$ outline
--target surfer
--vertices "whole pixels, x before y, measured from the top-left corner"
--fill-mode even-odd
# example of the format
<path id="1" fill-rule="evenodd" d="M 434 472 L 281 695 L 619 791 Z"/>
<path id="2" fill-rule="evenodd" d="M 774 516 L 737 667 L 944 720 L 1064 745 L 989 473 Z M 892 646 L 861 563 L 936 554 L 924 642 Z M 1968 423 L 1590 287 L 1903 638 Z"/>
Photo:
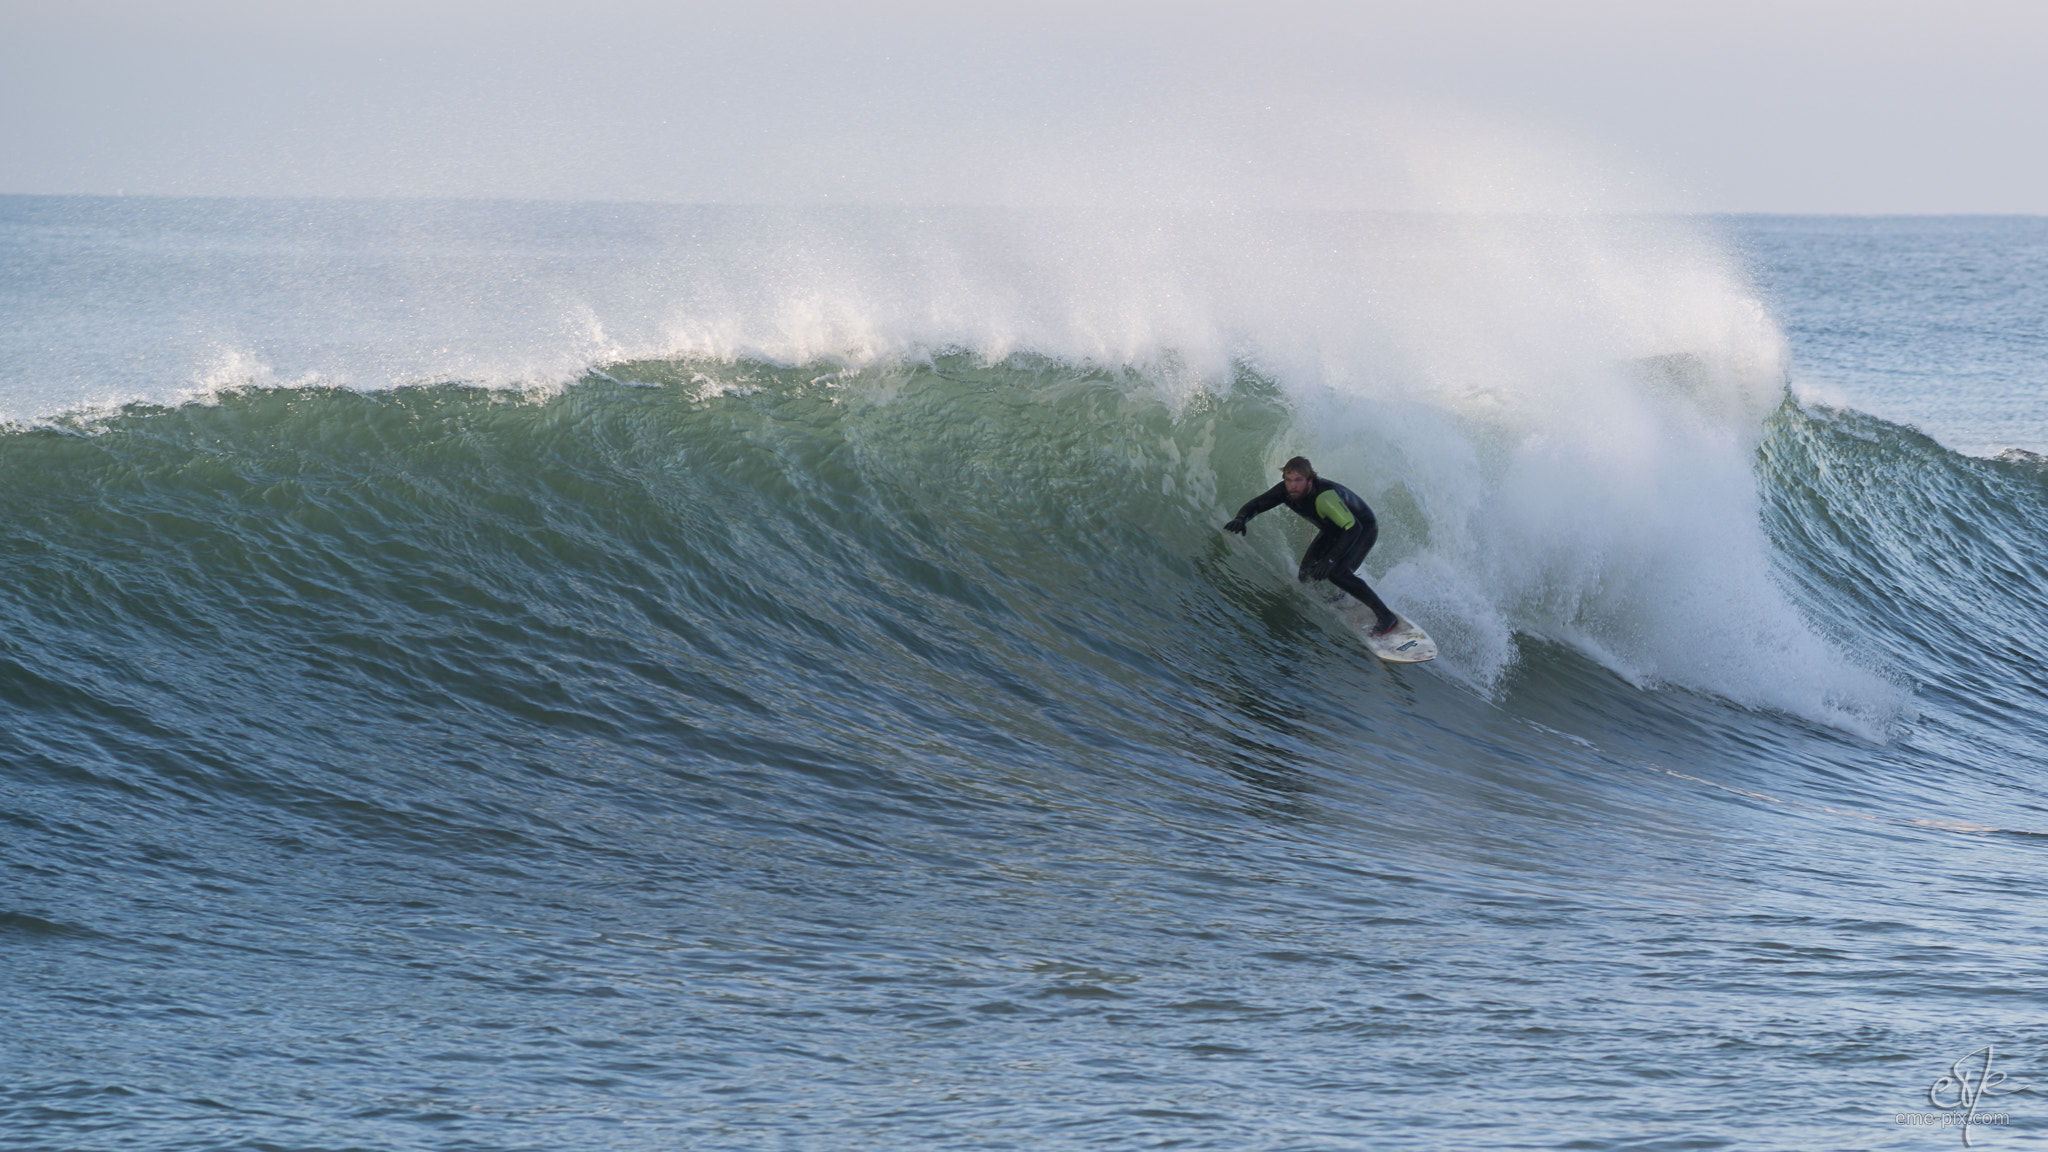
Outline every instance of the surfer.
<path id="1" fill-rule="evenodd" d="M 1399 619 L 1355 572 L 1377 539 L 1377 521 L 1370 507 L 1348 488 L 1317 476 L 1309 460 L 1297 455 L 1282 466 L 1283 481 L 1246 503 L 1224 529 L 1244 536 L 1248 519 L 1284 504 L 1319 529 L 1305 553 L 1298 571 L 1299 581 L 1326 580 L 1366 605 L 1376 614 L 1372 636 L 1384 636 L 1398 627 Z"/>

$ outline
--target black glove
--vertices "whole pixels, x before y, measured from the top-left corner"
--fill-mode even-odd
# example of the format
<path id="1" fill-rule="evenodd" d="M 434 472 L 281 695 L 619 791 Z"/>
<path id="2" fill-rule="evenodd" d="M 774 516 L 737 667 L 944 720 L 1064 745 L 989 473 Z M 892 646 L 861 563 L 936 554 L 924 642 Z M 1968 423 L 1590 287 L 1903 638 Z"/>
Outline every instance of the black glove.
<path id="1" fill-rule="evenodd" d="M 1335 563 L 1334 559 L 1326 558 L 1320 558 L 1313 561 L 1303 563 L 1300 568 L 1298 578 L 1301 582 L 1326 579 L 1334 569 Z"/>
<path id="2" fill-rule="evenodd" d="M 1225 530 L 1243 536 L 1246 532 L 1246 522 L 1244 517 L 1238 517 L 1229 521 L 1223 526 Z"/>

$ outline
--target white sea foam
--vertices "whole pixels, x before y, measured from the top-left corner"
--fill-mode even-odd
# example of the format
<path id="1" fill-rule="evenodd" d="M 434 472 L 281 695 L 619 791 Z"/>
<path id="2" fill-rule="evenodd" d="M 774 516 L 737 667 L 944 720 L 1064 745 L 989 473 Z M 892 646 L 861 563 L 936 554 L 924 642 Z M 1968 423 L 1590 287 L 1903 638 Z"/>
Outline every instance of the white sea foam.
<path id="1" fill-rule="evenodd" d="M 1518 636 L 1544 636 L 1580 649 L 1638 686 L 1674 684 L 1876 735 L 1905 704 L 1904 693 L 1824 640 L 1776 583 L 1752 466 L 1765 420 L 1787 394 L 1786 342 L 1741 275 L 1709 237 L 1680 222 L 1645 217 L 1319 214 L 1127 216 L 1016 213 L 879 219 L 867 233 L 817 231 L 749 259 L 755 302 L 718 311 L 699 297 L 685 305 L 662 350 L 702 356 L 866 361 L 955 346 L 995 359 L 1023 350 L 1073 361 L 1142 366 L 1169 391 L 1226 387 L 1234 369 L 1249 362 L 1288 393 L 1298 416 L 1291 434 L 1270 446 L 1271 466 L 1300 451 L 1383 509 L 1385 542 L 1367 566 L 1389 597 L 1446 638 L 1443 670 L 1486 690 L 1500 685 L 1517 660 Z"/>
<path id="2" fill-rule="evenodd" d="M 1364 243 L 1351 266 L 1322 280 L 1293 279 L 1282 307 L 1269 280 L 1261 321 L 1236 331 L 1296 401 L 1295 438 L 1271 447 L 1271 465 L 1300 450 L 1383 510 L 1385 543 L 1367 565 L 1387 597 L 1446 637 L 1443 670 L 1487 689 L 1499 684 L 1516 659 L 1516 635 L 1542 635 L 1574 646 L 1638 685 L 1677 684 L 1877 736 L 1906 704 L 1903 691 L 1834 648 L 1801 615 L 1776 582 L 1752 465 L 1765 420 L 1786 395 L 1786 343 L 1739 273 L 1708 239 L 1675 222 L 1650 219 L 1487 217 L 1415 221 Z"/>
<path id="3" fill-rule="evenodd" d="M 1019 352 L 1141 369 L 1181 400 L 1249 365 L 1284 389 L 1298 415 L 1293 433 L 1270 446 L 1270 465 L 1301 451 L 1384 510 L 1384 541 L 1367 568 L 1391 599 L 1446 639 L 1443 670 L 1486 689 L 1500 684 L 1515 662 L 1518 636 L 1541 635 L 1578 647 L 1637 684 L 1673 683 L 1870 732 L 1901 707 L 1902 693 L 1824 642 L 1776 585 L 1751 465 L 1764 420 L 1786 393 L 1786 343 L 1738 270 L 1706 235 L 1671 219 L 1591 213 L 1388 213 L 1179 209 L 793 210 L 389 204 L 274 209 L 350 235 L 376 224 L 355 248 L 286 242 L 241 258 L 230 289 L 178 280 L 183 264 L 166 265 L 129 330 L 107 329 L 67 375 L 91 378 L 94 355 L 128 393 L 174 402 L 245 384 L 310 381 L 371 388 L 443 379 L 521 388 L 560 386 L 592 365 L 653 356 L 863 364 L 960 348 L 995 359 Z M 164 317 L 183 309 L 185 342 L 161 340 Z M 62 385 L 14 405 L 64 403 Z M 96 398 L 74 390 L 73 411 Z"/>

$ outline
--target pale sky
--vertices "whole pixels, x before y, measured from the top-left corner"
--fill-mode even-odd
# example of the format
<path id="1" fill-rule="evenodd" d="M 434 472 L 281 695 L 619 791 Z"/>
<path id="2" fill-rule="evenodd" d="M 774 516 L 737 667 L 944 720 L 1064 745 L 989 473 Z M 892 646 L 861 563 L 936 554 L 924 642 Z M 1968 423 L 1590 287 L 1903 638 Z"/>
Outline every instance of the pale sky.
<path id="1" fill-rule="evenodd" d="M 1348 207 L 1592 207 L 1807 213 L 2048 213 L 2048 4 L 1979 0 L 1657 4 L 1603 0 L 1314 3 L 879 3 L 784 0 L 743 6 L 617 0 L 578 5 L 374 0 L 337 12 L 330 3 L 0 1 L 0 193 L 479 197 L 751 203 L 1208 203 Z"/>

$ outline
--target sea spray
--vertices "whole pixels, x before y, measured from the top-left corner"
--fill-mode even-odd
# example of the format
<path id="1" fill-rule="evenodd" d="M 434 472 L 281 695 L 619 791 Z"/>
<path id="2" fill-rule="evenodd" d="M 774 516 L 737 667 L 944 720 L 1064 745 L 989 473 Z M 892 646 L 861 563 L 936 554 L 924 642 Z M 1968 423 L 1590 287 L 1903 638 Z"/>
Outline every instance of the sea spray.
<path id="1" fill-rule="evenodd" d="M 609 206 L 157 204 L 34 201 L 0 237 L 48 280 L 4 279 L 7 430 L 0 431 L 1 995 L 10 1008 L 0 1128 L 16 1145 L 447 1149 L 976 1145 L 994 1133 L 1057 1152 L 1165 1143 L 1223 1147 L 1869 1146 L 1963 1054 L 1996 1044 L 2000 1068 L 2029 1075 L 2024 991 L 2038 979 L 2043 572 L 2039 465 L 1962 456 L 1896 423 L 1784 402 L 1782 344 L 1711 243 L 1661 222 L 1321 218 L 1314 228 L 1212 217 L 1063 248 L 995 215 L 890 252 L 873 220 L 814 221 L 845 244 L 824 270 L 713 258 L 738 213 Z M 1371 495 L 1386 528 L 1368 574 L 1460 651 L 1468 669 L 1383 667 L 1291 576 L 1303 529 L 1269 516 L 1243 541 L 1217 530 L 1224 514 L 1297 450 Z M 1909 678 L 1915 695 L 1882 743 L 1859 738 L 1872 701 L 1801 697 L 1780 666 L 1692 668 L 1691 636 L 1720 641 L 1716 585 L 1768 602 L 1774 585 L 1829 647 L 1800 671 L 1823 689 L 1865 660 Z"/>
<path id="2" fill-rule="evenodd" d="M 205 254 L 196 291 L 188 255 L 142 245 L 129 283 L 89 279 L 40 303 L 29 327 L 58 323 L 49 310 L 186 295 L 184 324 L 166 344 L 159 329 L 113 326 L 102 341 L 10 346 L 6 410 L 16 421 L 74 411 L 106 394 L 163 401 L 282 381 L 373 388 L 441 381 L 551 393 L 594 367 L 660 359 L 728 382 L 749 363 L 894 373 L 943 355 L 999 367 L 1021 356 L 1110 376 L 1177 409 L 1256 377 L 1291 415 L 1251 463 L 1210 459 L 1177 485 L 1216 496 L 1191 518 L 1213 520 L 1268 483 L 1278 461 L 1302 451 L 1385 511 L 1387 525 L 1367 575 L 1448 640 L 1442 670 L 1490 693 L 1505 683 L 1524 635 L 1568 642 L 1638 685 L 1673 684 L 1873 732 L 1898 705 L 1899 693 L 1818 638 L 1775 584 L 1752 469 L 1764 419 L 1785 396 L 1784 340 L 1714 239 L 1682 222 L 1646 217 L 1225 210 L 875 209 L 794 210 L 540 205 L 242 204 L 155 202 L 99 210 L 114 231 L 175 224 L 197 244 L 219 227 L 273 237 L 273 245 L 232 261 Z M 1298 543 L 1269 534 L 1256 544 L 1279 577 Z"/>

